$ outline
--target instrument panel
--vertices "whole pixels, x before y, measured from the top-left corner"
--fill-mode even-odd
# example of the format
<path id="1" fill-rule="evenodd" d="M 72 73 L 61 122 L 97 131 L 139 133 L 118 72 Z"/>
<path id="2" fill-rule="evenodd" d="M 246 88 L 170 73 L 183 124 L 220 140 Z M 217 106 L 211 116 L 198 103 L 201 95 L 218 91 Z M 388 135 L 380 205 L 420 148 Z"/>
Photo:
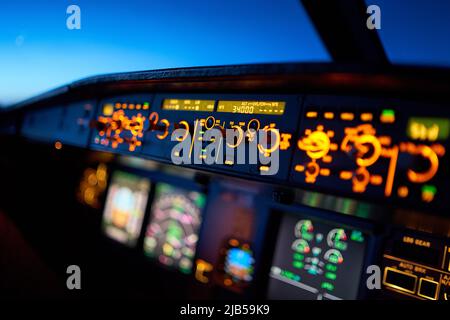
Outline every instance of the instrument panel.
<path id="1" fill-rule="evenodd" d="M 376 298 L 448 300 L 450 281 L 449 202 L 445 194 L 450 185 L 448 160 L 450 121 L 450 112 L 445 101 L 433 98 L 431 103 L 420 97 L 355 93 L 293 88 L 285 81 L 286 88 L 265 89 L 251 90 L 250 81 L 235 91 L 227 90 L 225 85 L 206 90 L 195 86 L 194 81 L 186 88 L 178 81 L 167 92 L 162 85 L 148 90 L 136 83 L 118 90 L 83 91 L 75 85 L 71 90 L 81 95 L 46 100 L 18 115 L 18 135 L 26 147 L 36 141 L 50 144 L 53 158 L 62 161 L 64 152 L 75 155 L 83 149 L 99 162 L 83 172 L 76 194 L 77 201 L 101 216 L 100 230 L 110 251 L 124 250 L 126 258 L 116 267 L 119 271 L 129 260 L 128 273 L 136 272 L 137 281 L 129 286 L 152 283 L 163 287 L 172 280 L 179 293 L 199 298 L 248 298 L 330 300 Z M 380 290 L 371 291 L 366 285 L 368 266 L 380 267 Z M 102 79 L 94 79 L 94 86 L 101 85 Z M 169 296 L 175 296 L 175 292 L 164 292 Z M 45 199 L 44 191 L 36 190 Z"/>
<path id="2" fill-rule="evenodd" d="M 180 164 L 192 167 L 241 175 L 267 181 L 278 181 L 306 188 L 365 198 L 375 202 L 384 199 L 397 204 L 406 204 L 449 209 L 443 191 L 448 187 L 448 157 L 450 117 L 442 114 L 443 107 L 438 105 L 424 105 L 399 101 L 389 101 L 365 99 L 354 97 L 275 95 L 205 95 L 157 94 L 124 96 L 105 99 L 100 102 L 91 146 L 96 149 L 135 154 L 168 162 L 176 161 Z M 216 130 L 223 135 L 216 140 L 207 136 L 212 130 Z M 212 153 L 208 152 L 213 140 L 215 147 Z M 176 129 L 182 129 L 183 133 L 175 137 Z M 176 147 L 186 140 L 186 146 Z M 233 133 L 233 139 L 227 139 Z"/>

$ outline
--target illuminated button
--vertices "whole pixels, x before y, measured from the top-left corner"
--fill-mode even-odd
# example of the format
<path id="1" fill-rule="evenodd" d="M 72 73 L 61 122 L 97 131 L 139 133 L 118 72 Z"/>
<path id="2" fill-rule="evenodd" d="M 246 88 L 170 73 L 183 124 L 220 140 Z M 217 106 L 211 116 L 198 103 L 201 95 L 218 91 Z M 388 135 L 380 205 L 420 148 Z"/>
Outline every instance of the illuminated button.
<path id="1" fill-rule="evenodd" d="M 354 114 L 349 112 L 343 112 L 345 113 L 341 113 L 340 118 L 341 116 L 341 120 L 348 121 L 350 121 L 354 119 Z"/>
<path id="2" fill-rule="evenodd" d="M 400 186 L 397 191 L 398 192 L 398 196 L 402 198 L 404 198 L 408 196 L 409 192 L 409 191 L 408 187 L 404 186 Z"/>
<path id="3" fill-rule="evenodd" d="M 324 118 L 330 120 L 334 118 L 334 113 L 332 112 L 325 112 L 324 114 Z"/>
<path id="4" fill-rule="evenodd" d="M 340 178 L 344 180 L 348 180 L 352 178 L 353 177 L 353 173 L 349 171 L 341 171 L 340 174 Z"/>
<path id="5" fill-rule="evenodd" d="M 433 300 L 437 300 L 438 295 L 439 283 L 435 281 L 423 278 L 421 278 L 419 282 L 419 286 L 418 295 L 427 299 Z"/>
<path id="6" fill-rule="evenodd" d="M 417 280 L 417 276 L 409 273 L 388 267 L 386 267 L 384 273 L 383 284 L 388 287 L 405 292 L 414 294 L 416 290 Z"/>
<path id="7" fill-rule="evenodd" d="M 370 183 L 374 185 L 381 185 L 383 181 L 383 178 L 379 175 L 372 175 L 370 178 Z"/>
<path id="8" fill-rule="evenodd" d="M 309 118 L 317 118 L 317 114 L 318 115 L 316 111 L 310 111 L 306 113 L 306 117 Z"/>
<path id="9" fill-rule="evenodd" d="M 437 190 L 435 186 L 429 185 L 425 185 L 423 186 L 422 187 L 422 201 L 427 202 L 432 202 L 436 193 Z"/>
<path id="10" fill-rule="evenodd" d="M 58 150 L 62 149 L 62 143 L 60 141 L 56 141 L 54 145 L 56 147 L 54 148 Z"/>
<path id="11" fill-rule="evenodd" d="M 391 144 L 392 140 L 391 137 L 387 136 L 379 136 L 378 139 L 381 145 L 387 146 Z"/>
<path id="12" fill-rule="evenodd" d="M 372 121 L 373 117 L 373 114 L 371 113 L 363 113 L 360 115 L 360 119 L 363 121 L 367 122 Z"/>
<path id="13" fill-rule="evenodd" d="M 114 106 L 110 103 L 108 103 L 103 106 L 103 115 L 107 116 L 111 116 L 112 115 L 114 111 Z"/>
<path id="14" fill-rule="evenodd" d="M 394 123 L 395 121 L 395 111 L 391 109 L 383 109 L 380 116 L 380 121 L 383 123 Z"/>

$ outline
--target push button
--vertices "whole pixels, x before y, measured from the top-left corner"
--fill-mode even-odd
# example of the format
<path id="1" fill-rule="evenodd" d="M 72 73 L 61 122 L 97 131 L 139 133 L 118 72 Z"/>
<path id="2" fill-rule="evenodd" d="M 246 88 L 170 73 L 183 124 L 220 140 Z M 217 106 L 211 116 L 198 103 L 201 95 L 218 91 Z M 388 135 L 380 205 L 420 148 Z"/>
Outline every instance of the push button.
<path id="1" fill-rule="evenodd" d="M 435 281 L 423 278 L 421 278 L 419 284 L 419 288 L 418 295 L 425 298 L 432 300 L 437 300 L 438 296 L 438 293 L 439 283 Z"/>

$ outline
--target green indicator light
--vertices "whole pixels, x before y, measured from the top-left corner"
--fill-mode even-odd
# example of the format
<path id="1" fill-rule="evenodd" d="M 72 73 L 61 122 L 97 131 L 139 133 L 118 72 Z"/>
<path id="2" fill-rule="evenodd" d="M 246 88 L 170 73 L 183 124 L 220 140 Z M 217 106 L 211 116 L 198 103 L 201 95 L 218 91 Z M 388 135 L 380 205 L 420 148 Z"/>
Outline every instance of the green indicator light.
<path id="1" fill-rule="evenodd" d="M 302 269 L 304 266 L 303 262 L 298 261 L 294 261 L 293 263 L 293 267 L 300 269 Z"/>
<path id="2" fill-rule="evenodd" d="M 300 281 L 300 276 L 297 275 L 287 270 L 282 270 L 281 275 L 286 278 L 296 281 Z"/>
<path id="3" fill-rule="evenodd" d="M 361 231 L 353 230 L 351 234 L 351 237 L 350 237 L 352 241 L 358 242 L 362 242 L 364 241 L 364 237 Z"/>
<path id="4" fill-rule="evenodd" d="M 325 276 L 326 278 L 331 280 L 335 280 L 336 278 L 336 274 L 328 272 L 325 274 Z"/>
<path id="5" fill-rule="evenodd" d="M 436 188 L 435 186 L 431 185 L 424 185 L 422 188 L 422 192 L 427 193 L 436 194 L 437 189 Z"/>
<path id="6" fill-rule="evenodd" d="M 324 282 L 321 284 L 321 288 L 325 289 L 329 291 L 333 291 L 334 289 L 334 285 L 328 282 Z"/>
<path id="7" fill-rule="evenodd" d="M 299 253 L 294 253 L 293 258 L 296 260 L 304 260 L 304 255 L 303 255 Z"/>
<path id="8" fill-rule="evenodd" d="M 144 107 L 148 108 L 149 106 L 149 102 L 145 102 L 143 103 Z"/>
<path id="9" fill-rule="evenodd" d="M 382 112 L 382 116 L 391 117 L 395 116 L 395 111 L 392 109 L 383 109 Z"/>
<path id="10" fill-rule="evenodd" d="M 336 272 L 337 268 L 337 266 L 330 264 L 326 264 L 325 269 L 326 267 L 326 270 L 334 272 Z"/>

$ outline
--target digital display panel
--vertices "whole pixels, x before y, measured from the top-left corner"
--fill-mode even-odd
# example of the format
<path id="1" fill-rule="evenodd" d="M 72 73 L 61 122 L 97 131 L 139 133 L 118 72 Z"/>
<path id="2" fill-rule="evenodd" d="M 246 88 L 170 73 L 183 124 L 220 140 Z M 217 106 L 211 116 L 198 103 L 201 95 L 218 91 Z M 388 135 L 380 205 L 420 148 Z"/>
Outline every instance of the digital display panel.
<path id="1" fill-rule="evenodd" d="M 158 183 L 155 190 L 155 196 L 151 211 L 151 217 L 146 232 L 144 242 L 144 253 L 148 256 L 156 259 L 162 264 L 179 270 L 184 273 L 190 273 L 192 269 L 193 260 L 198 239 L 198 232 L 201 222 L 201 214 L 205 204 L 206 197 L 203 193 L 179 188 L 165 183 Z"/>
<path id="2" fill-rule="evenodd" d="M 444 118 L 432 118 L 412 117 L 408 119 L 407 130 L 407 134 L 410 139 L 414 140 L 431 141 L 444 140 L 449 137 L 450 125 L 450 119 Z"/>
<path id="3" fill-rule="evenodd" d="M 203 111 L 210 112 L 214 111 L 215 100 L 204 100 L 182 99 L 164 99 L 162 106 L 162 110 L 185 111 Z"/>
<path id="4" fill-rule="evenodd" d="M 219 101 L 218 104 L 217 112 L 221 112 L 241 114 L 248 114 L 271 115 L 283 115 L 285 110 L 286 103 L 282 101 Z"/>
<path id="5" fill-rule="evenodd" d="M 361 231 L 323 222 L 299 215 L 286 212 L 282 219 L 271 269 L 268 293 L 268 299 L 305 300 L 352 300 L 357 298 L 366 245 L 366 236 Z"/>
<path id="6" fill-rule="evenodd" d="M 116 170 L 113 174 L 108 192 L 104 210 L 102 226 L 106 235 L 113 239 L 129 246 L 134 246 L 139 238 L 146 207 L 151 184 L 149 179 Z"/>

